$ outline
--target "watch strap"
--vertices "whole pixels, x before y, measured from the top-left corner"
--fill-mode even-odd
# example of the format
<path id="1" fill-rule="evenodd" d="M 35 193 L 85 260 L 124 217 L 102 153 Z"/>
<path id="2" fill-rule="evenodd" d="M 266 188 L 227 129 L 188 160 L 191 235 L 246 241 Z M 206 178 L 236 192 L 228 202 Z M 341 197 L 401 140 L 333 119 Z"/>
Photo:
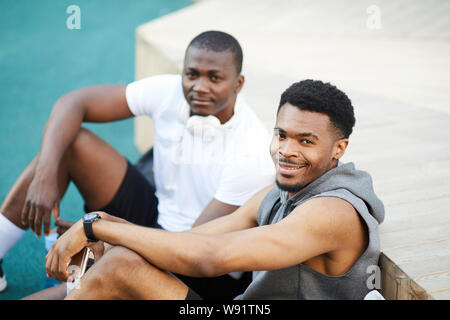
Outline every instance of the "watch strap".
<path id="1" fill-rule="evenodd" d="M 84 219 L 83 223 L 85 234 L 87 238 L 88 242 L 96 242 L 99 240 L 94 236 L 93 232 L 92 227 L 93 222 L 94 222 L 101 218 L 100 215 L 96 215 L 98 216 L 93 219 L 85 220 Z"/>

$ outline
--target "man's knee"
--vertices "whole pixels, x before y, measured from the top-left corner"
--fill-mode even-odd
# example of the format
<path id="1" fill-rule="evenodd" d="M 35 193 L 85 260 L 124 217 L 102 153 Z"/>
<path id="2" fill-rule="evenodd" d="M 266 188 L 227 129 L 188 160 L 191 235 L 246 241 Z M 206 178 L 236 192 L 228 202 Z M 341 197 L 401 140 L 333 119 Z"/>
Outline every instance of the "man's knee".
<path id="1" fill-rule="evenodd" d="M 68 299 L 91 299 L 89 298 L 101 299 L 105 298 L 110 299 L 185 299 L 188 289 L 180 280 L 169 274 L 153 266 L 138 254 L 133 251 L 123 247 L 116 246 L 108 251 L 86 274 L 80 283 L 81 290 L 70 295 Z"/>
<path id="2" fill-rule="evenodd" d="M 85 274 L 76 290 L 72 290 L 71 294 L 68 297 L 68 299 L 89 299 L 93 297 L 107 297 L 112 299 L 121 298 L 127 291 L 123 289 L 128 287 L 128 282 L 133 266 L 136 267 L 136 264 L 142 263 L 142 259 L 139 255 L 128 249 L 116 246 L 112 248 L 99 259 L 99 261 L 95 262 L 92 268 Z"/>
<path id="3" fill-rule="evenodd" d="M 85 148 L 89 146 L 89 143 L 95 135 L 95 134 L 90 131 L 89 130 L 84 128 L 80 128 L 80 129 L 72 142 L 68 147 L 66 151 L 66 153 L 70 153 L 70 156 L 74 156 L 84 149 Z"/>
<path id="4" fill-rule="evenodd" d="M 107 255 L 108 256 L 106 256 L 109 262 L 118 266 L 123 265 L 121 264 L 137 263 L 145 261 L 140 255 L 133 251 L 127 248 L 120 246 L 115 246 L 108 250 Z"/>
<path id="5" fill-rule="evenodd" d="M 109 281 L 113 279 L 117 281 L 126 281 L 130 274 L 132 274 L 133 270 L 146 262 L 142 257 L 133 251 L 123 247 L 115 246 L 109 250 L 99 261 L 98 272 L 99 272 L 100 280 L 103 279 Z"/>

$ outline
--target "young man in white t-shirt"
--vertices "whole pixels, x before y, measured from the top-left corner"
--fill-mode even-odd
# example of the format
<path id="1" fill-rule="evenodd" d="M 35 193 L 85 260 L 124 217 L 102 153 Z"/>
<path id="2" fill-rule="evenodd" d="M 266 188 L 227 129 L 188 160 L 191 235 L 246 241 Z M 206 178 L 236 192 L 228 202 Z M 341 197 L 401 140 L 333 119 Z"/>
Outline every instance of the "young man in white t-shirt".
<path id="1" fill-rule="evenodd" d="M 20 238 L 29 226 L 39 237 L 44 223 L 44 234 L 50 231 L 51 211 L 56 211 L 70 181 L 74 182 L 84 199 L 86 212 L 101 210 L 134 223 L 146 226 L 161 227 L 169 231 L 182 231 L 207 221 L 233 212 L 254 194 L 274 181 L 275 171 L 267 152 L 271 137 L 254 113 L 238 95 L 244 83 L 244 78 L 241 74 L 242 52 L 239 43 L 231 36 L 223 32 L 209 31 L 201 34 L 192 40 L 186 51 L 183 75 L 164 75 L 151 77 L 125 85 L 102 85 L 84 88 L 66 94 L 56 102 L 45 128 L 40 152 L 17 180 L 3 202 L 0 211 L 0 260 Z M 129 118 L 138 115 L 151 116 L 155 125 L 154 166 L 155 190 L 141 172 L 112 147 L 88 130 L 81 128 L 82 122 L 106 122 Z"/>

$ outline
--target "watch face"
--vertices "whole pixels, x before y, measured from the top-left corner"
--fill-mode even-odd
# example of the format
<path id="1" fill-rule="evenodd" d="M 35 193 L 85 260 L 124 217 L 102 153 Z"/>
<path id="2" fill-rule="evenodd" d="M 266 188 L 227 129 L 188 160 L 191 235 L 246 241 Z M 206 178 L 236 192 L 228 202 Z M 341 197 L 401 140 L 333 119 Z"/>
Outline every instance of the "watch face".
<path id="1" fill-rule="evenodd" d="M 94 213 L 89 213 L 84 216 L 84 221 L 89 221 L 94 219 L 98 217 L 98 214 Z"/>

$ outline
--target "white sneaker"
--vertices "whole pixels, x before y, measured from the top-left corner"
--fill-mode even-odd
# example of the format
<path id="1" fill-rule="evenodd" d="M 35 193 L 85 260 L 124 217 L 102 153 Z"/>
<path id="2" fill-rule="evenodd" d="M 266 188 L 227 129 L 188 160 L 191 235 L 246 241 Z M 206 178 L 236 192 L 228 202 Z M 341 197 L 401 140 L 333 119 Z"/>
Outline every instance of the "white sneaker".
<path id="1" fill-rule="evenodd" d="M 2 259 L 0 259 L 0 292 L 3 292 L 7 287 L 7 283 L 5 274 L 4 274 L 1 266 L 2 262 Z"/>

